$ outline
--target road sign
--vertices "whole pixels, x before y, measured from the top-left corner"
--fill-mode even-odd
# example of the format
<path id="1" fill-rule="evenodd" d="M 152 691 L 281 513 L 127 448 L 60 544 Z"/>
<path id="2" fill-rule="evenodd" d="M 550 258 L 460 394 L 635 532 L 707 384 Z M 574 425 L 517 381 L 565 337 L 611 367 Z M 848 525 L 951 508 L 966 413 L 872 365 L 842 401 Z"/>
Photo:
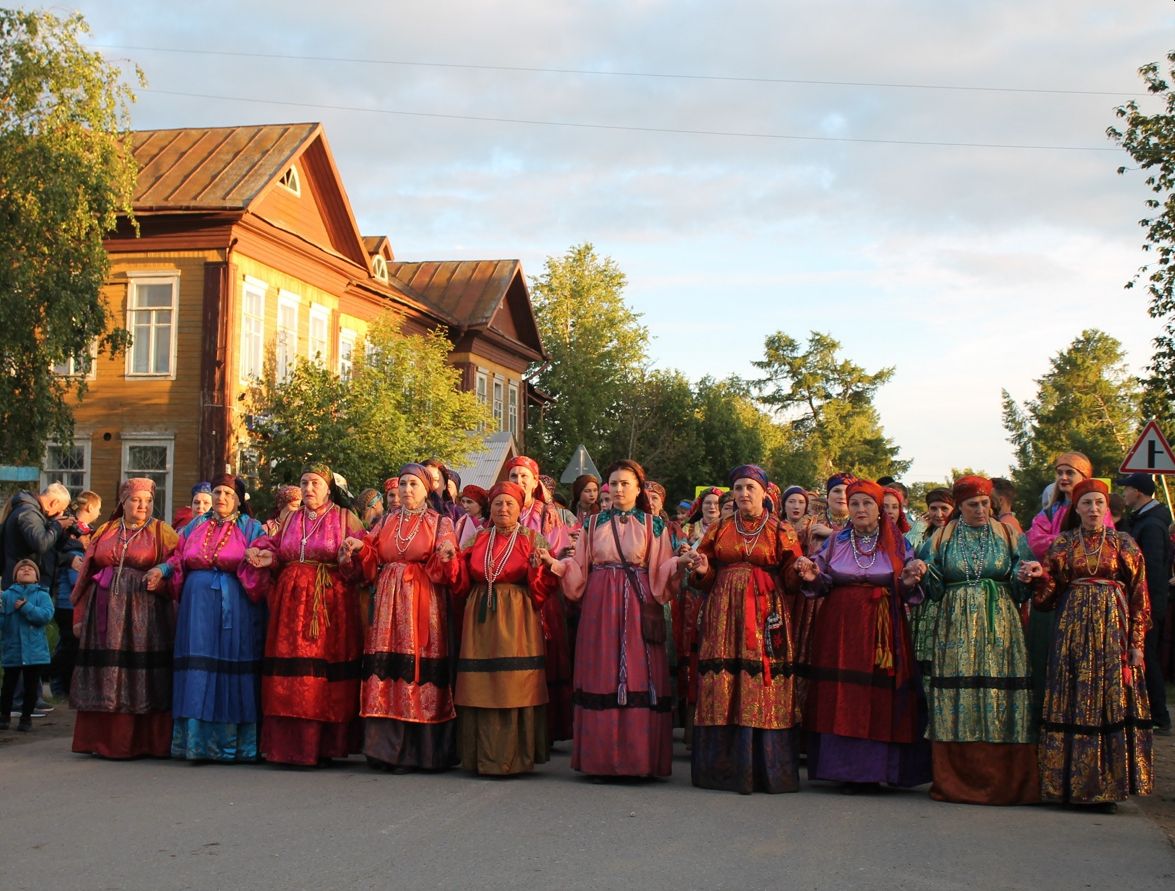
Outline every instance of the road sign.
<path id="1" fill-rule="evenodd" d="M 560 478 L 561 483 L 571 483 L 580 476 L 589 474 L 598 478 L 600 475 L 585 446 L 580 443 Z"/>
<path id="2" fill-rule="evenodd" d="M 1139 438 L 1129 451 L 1120 468 L 1121 473 L 1175 474 L 1175 453 L 1154 420 L 1150 420 L 1147 424 Z"/>

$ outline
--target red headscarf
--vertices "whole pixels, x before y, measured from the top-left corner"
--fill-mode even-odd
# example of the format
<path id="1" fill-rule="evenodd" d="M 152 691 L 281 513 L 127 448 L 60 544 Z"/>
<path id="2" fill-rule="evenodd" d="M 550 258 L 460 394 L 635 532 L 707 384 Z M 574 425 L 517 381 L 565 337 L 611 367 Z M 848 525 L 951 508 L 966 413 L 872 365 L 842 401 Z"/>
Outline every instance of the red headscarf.
<path id="1" fill-rule="evenodd" d="M 551 500 L 540 477 L 539 465 L 531 457 L 520 455 L 509 460 L 506 464 L 504 469 L 508 476 L 510 470 L 515 467 L 523 467 L 529 470 L 535 478 L 535 487 L 531 494 L 534 500 L 545 503 Z"/>
<path id="2" fill-rule="evenodd" d="M 1083 496 L 1092 492 L 1097 492 L 1108 498 L 1109 494 L 1108 487 L 1100 480 L 1092 477 L 1081 480 L 1073 488 L 1071 494 L 1071 504 L 1076 505 Z"/>
<path id="3" fill-rule="evenodd" d="M 398 487 L 399 477 L 392 477 L 384 480 L 384 489 L 385 495 Z"/>
<path id="4" fill-rule="evenodd" d="M 884 488 L 873 481 L 865 479 L 854 479 L 848 483 L 846 494 L 847 499 L 851 499 L 854 495 L 864 494 L 876 502 L 879 512 L 879 532 L 878 547 L 889 557 L 893 571 L 895 589 L 903 567 L 905 551 L 904 542 L 895 524 L 885 515 L 883 506 Z"/>
<path id="5" fill-rule="evenodd" d="M 990 497 L 993 489 L 991 481 L 983 477 L 975 475 L 965 475 L 956 480 L 952 489 L 952 494 L 956 504 L 969 499 L 984 496 Z"/>
<path id="6" fill-rule="evenodd" d="M 489 491 L 486 496 L 487 507 L 500 495 L 505 495 L 514 499 L 518 504 L 520 508 L 525 504 L 525 493 L 521 486 L 508 480 L 496 483 Z"/>
<path id="7" fill-rule="evenodd" d="M 477 502 L 481 505 L 483 513 L 487 512 L 490 499 L 488 498 L 486 490 L 473 484 L 469 484 L 464 487 L 460 494 L 460 498 L 468 498 Z"/>

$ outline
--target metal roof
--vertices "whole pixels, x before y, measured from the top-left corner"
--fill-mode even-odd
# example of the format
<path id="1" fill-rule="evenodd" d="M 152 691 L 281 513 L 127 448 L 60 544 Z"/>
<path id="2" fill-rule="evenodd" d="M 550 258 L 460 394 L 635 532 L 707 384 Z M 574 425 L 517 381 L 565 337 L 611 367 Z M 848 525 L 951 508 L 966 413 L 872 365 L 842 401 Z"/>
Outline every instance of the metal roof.
<path id="1" fill-rule="evenodd" d="M 389 263 L 389 275 L 405 284 L 441 312 L 470 326 L 487 325 L 506 296 L 515 276 L 520 275 L 520 260 L 500 260 L 430 261 Z"/>
<path id="2" fill-rule="evenodd" d="M 282 174 L 306 143 L 321 131 L 317 123 L 133 131 L 133 155 L 140 169 L 134 200 L 135 210 L 245 210 L 264 188 Z"/>
<path id="3" fill-rule="evenodd" d="M 512 434 L 507 431 L 501 431 L 487 436 L 484 448 L 471 455 L 467 463 L 459 467 L 452 468 L 460 475 L 462 485 L 475 485 L 488 490 L 501 478 L 505 462 L 518 454 Z"/>

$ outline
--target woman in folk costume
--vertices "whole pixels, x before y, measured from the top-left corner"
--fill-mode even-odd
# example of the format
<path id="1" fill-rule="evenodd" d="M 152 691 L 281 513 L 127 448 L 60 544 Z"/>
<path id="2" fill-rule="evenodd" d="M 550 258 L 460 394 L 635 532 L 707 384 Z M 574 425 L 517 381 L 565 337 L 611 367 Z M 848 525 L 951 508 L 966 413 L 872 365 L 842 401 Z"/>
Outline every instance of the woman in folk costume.
<path id="1" fill-rule="evenodd" d="M 781 495 L 782 507 L 780 511 L 781 518 L 787 521 L 795 528 L 808 516 L 809 508 L 809 496 L 807 490 L 800 486 L 792 486 L 784 490 Z"/>
<path id="2" fill-rule="evenodd" d="M 919 603 L 911 605 L 909 612 L 915 659 L 918 665 L 925 694 L 929 701 L 935 647 L 934 632 L 940 606 L 939 601 L 926 597 Z M 925 497 L 927 508 L 925 523 L 907 532 L 905 538 L 916 552 L 932 533 L 946 526 L 956 508 L 952 489 L 939 487 L 928 491 Z"/>
<path id="3" fill-rule="evenodd" d="M 932 798 L 963 803 L 1002 805 L 1031 803 L 1040 800 L 1035 735 L 1031 717 L 1031 678 L 1018 604 L 1031 593 L 1016 577 L 1021 560 L 1032 560 L 1020 537 L 991 516 L 991 481 L 971 474 L 957 479 L 952 490 L 958 514 L 922 544 L 918 555 L 928 566 L 924 586 L 928 597 L 940 605 L 931 635 L 933 674 L 929 683 L 929 732 L 933 761 Z"/>
<path id="4" fill-rule="evenodd" d="M 601 507 L 599 502 L 600 490 L 600 481 L 594 475 L 585 474 L 576 478 L 572 485 L 571 508 L 576 515 L 580 525 L 585 525 L 589 517 L 600 511 Z"/>
<path id="5" fill-rule="evenodd" d="M 908 544 L 882 512 L 883 489 L 871 480 L 854 480 L 848 487 L 849 526 L 836 534 L 816 556 L 795 561 L 805 595 L 826 599 L 813 635 L 808 696 L 803 721 L 808 734 L 808 778 L 841 781 L 845 792 L 860 792 L 882 782 L 898 786 L 915 786 L 930 780 L 929 747 L 923 737 L 925 726 L 925 701 L 914 658 L 904 603 L 922 599 L 918 585 L 927 567 L 913 556 Z"/>
<path id="6" fill-rule="evenodd" d="M 172 665 L 176 607 L 170 590 L 157 578 L 149 587 L 147 571 L 170 557 L 178 538 L 172 527 L 152 516 L 156 483 L 148 478 L 130 478 L 121 485 L 118 504 L 109 521 L 96 530 L 85 553 L 72 597 L 74 630 L 80 645 L 70 692 L 71 706 L 77 710 L 72 751 L 111 758 L 168 757 L 171 747 Z"/>
<path id="7" fill-rule="evenodd" d="M 698 560 L 690 576 L 698 587 L 707 592 L 702 614 L 697 705 L 693 731 L 692 779 L 695 786 L 749 794 L 756 790 L 774 793 L 799 791 L 795 731 L 800 717 L 795 698 L 794 638 L 791 632 L 792 603 L 799 586 L 793 563 L 801 552 L 793 527 L 765 507 L 767 475 L 758 465 L 743 465 L 731 471 L 730 477 L 738 508 L 736 515 L 711 528 L 697 549 Z"/>
<path id="8" fill-rule="evenodd" d="M 548 697 L 540 610 L 545 599 L 556 594 L 562 568 L 550 553 L 542 536 L 518 522 L 525 493 L 516 484 L 502 481 L 488 492 L 490 524 L 459 557 L 460 573 L 454 589 L 457 596 L 469 598 L 465 606 L 455 696 L 458 713 L 459 749 L 463 768 L 482 774 L 504 775 L 526 772 L 549 759 L 546 710 Z"/>
<path id="9" fill-rule="evenodd" d="M 461 489 L 460 502 L 464 513 L 457 521 L 454 528 L 459 548 L 464 549 L 472 543 L 481 529 L 489 527 L 489 503 L 486 490 L 478 486 L 470 484 Z"/>
<path id="10" fill-rule="evenodd" d="M 369 581 L 376 581 L 373 619 L 364 648 L 360 713 L 364 720 L 364 753 L 373 767 L 438 770 L 448 768 L 456 761 L 455 718 L 452 689 L 448 587 L 457 580 L 459 565 L 452 521 L 431 508 L 428 497 L 430 478 L 426 467 L 412 463 L 401 468 L 399 479 L 400 507 L 386 518 L 383 524 L 360 539 L 348 538 L 343 549 L 342 563 L 349 573 L 361 572 Z"/>
<path id="11" fill-rule="evenodd" d="M 245 565 L 245 550 L 265 532 L 260 523 L 248 514 L 243 482 L 229 474 L 211 481 L 211 510 L 193 519 L 180 534 L 174 553 L 166 562 L 148 572 L 148 585 L 155 578 L 166 579 L 179 597 L 174 659 L 171 756 L 190 760 L 255 761 L 259 757 L 260 679 L 266 625 L 262 591 L 245 589 L 238 576 Z"/>
<path id="12" fill-rule="evenodd" d="M 551 743 L 572 738 L 572 673 L 571 652 L 567 629 L 567 610 L 559 593 L 543 600 L 541 616 L 546 644 L 546 668 L 549 700 L 547 712 L 549 739 Z M 527 456 L 517 456 L 506 463 L 509 480 L 523 489 L 525 501 L 521 508 L 519 523 L 543 537 L 554 554 L 560 555 L 570 544 L 569 533 L 539 476 L 539 465 Z"/>
<path id="13" fill-rule="evenodd" d="M 338 566 L 340 547 L 348 536 L 363 534 L 360 519 L 343 505 L 347 502 L 334 486 L 334 475 L 324 463 L 307 466 L 299 479 L 302 498 L 300 510 L 287 515 L 278 531 L 254 541 L 245 554 L 249 567 L 240 572 L 245 587 L 258 591 L 271 582 L 267 599 L 269 613 L 262 676 L 262 705 L 261 752 L 267 761 L 311 766 L 358 750 L 359 736 L 357 713 L 362 635 L 357 594 Z"/>
<path id="14" fill-rule="evenodd" d="M 827 507 L 822 512 L 805 516 L 795 528 L 803 554 L 810 557 L 818 553 L 830 536 L 846 528 L 849 523 L 847 488 L 856 478 L 852 473 L 843 472 L 832 475 L 826 482 Z M 807 700 L 808 680 L 812 640 L 818 615 L 824 603 L 823 598 L 802 597 L 795 598 L 792 626 L 795 637 L 795 655 L 797 666 L 797 698 L 802 710 Z"/>
<path id="15" fill-rule="evenodd" d="M 1109 812 L 1130 795 L 1148 795 L 1153 788 L 1152 731 L 1143 667 L 1144 640 L 1151 621 L 1143 555 L 1131 537 L 1105 527 L 1104 518 L 1108 511 L 1108 490 L 1100 480 L 1086 478 L 1070 489 L 1073 507 L 1062 531 L 1049 548 L 1044 563 L 1022 563 L 1019 578 L 1033 583 L 1035 608 L 1057 613 L 1056 631 L 1049 659 L 1039 744 L 1041 791 L 1043 799 L 1079 805 L 1096 805 Z"/>
<path id="16" fill-rule="evenodd" d="M 574 685 L 574 738 L 571 767 L 590 775 L 669 776 L 672 762 L 672 699 L 665 648 L 665 627 L 660 605 L 668 601 L 679 581 L 679 569 L 697 562 L 694 552 L 675 557 L 665 524 L 651 515 L 647 495 L 643 490 L 644 472 L 638 463 L 625 458 L 608 469 L 613 505 L 593 517 L 576 544 L 575 554 L 562 560 L 564 593 L 570 600 L 582 602 Z"/>

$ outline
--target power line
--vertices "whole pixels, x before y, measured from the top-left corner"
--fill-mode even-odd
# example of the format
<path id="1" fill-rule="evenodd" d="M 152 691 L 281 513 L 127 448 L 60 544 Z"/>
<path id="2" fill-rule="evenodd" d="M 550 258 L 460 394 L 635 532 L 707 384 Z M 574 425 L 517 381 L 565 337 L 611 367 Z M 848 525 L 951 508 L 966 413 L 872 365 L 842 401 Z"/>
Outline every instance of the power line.
<path id="1" fill-rule="evenodd" d="M 605 70 L 494 65 L 348 57 L 303 55 L 166 47 L 154 47 L 95 43 L 88 46 L 98 49 L 299 61 L 343 63 L 484 71 L 561 74 L 567 75 L 771 84 L 971 92 L 1057 95 L 1135 97 L 1139 95 L 1136 89 L 1125 91 L 1086 90 L 1043 88 L 980 86 L 889 82 L 850 81 L 678 73 Z"/>
<path id="2" fill-rule="evenodd" d="M 221 95 L 143 88 L 140 92 L 172 96 L 230 102 L 242 102 L 280 106 L 410 117 L 554 127 L 685 135 L 818 142 L 944 147 L 1054 151 L 1071 151 L 1114 152 L 1120 149 L 1109 146 L 1080 146 L 992 143 L 802 135 L 761 132 L 691 129 L 532 119 L 401 110 Z"/>

